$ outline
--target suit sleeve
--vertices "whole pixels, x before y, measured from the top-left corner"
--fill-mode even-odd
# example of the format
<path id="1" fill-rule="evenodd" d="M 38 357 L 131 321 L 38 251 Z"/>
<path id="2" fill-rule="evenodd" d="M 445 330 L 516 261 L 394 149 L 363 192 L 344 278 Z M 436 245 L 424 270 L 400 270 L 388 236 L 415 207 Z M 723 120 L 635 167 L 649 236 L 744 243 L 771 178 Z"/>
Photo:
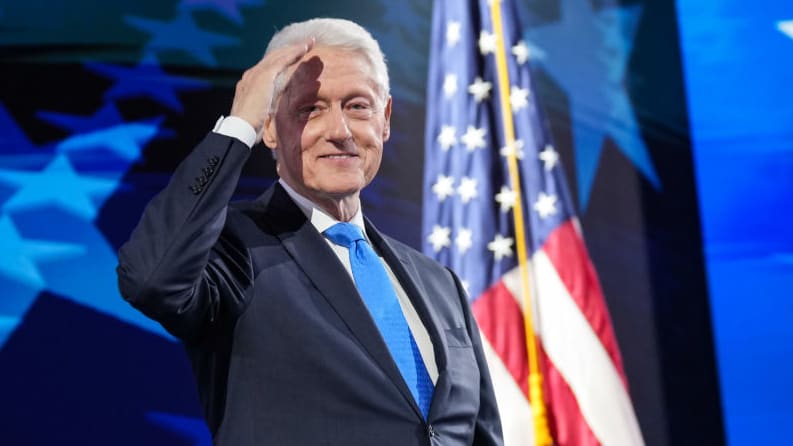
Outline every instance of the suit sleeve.
<path id="1" fill-rule="evenodd" d="M 250 261 L 245 248 L 232 237 L 223 234 L 230 199 L 236 187 L 243 167 L 251 150 L 237 139 L 210 133 L 179 165 L 169 183 L 146 207 L 140 221 L 127 242 L 120 249 L 117 271 L 119 288 L 124 299 L 145 314 L 161 323 L 169 332 L 187 342 L 197 340 L 208 328 L 233 319 L 243 305 L 245 290 L 252 279 Z"/>
<path id="2" fill-rule="evenodd" d="M 461 302 L 468 330 L 474 349 L 474 353 L 480 372 L 480 401 L 479 412 L 475 424 L 474 438 L 471 446 L 503 446 L 503 437 L 500 417 L 492 382 L 485 356 L 478 326 L 472 314 L 465 290 L 456 274 L 449 270 L 454 279 Z"/>

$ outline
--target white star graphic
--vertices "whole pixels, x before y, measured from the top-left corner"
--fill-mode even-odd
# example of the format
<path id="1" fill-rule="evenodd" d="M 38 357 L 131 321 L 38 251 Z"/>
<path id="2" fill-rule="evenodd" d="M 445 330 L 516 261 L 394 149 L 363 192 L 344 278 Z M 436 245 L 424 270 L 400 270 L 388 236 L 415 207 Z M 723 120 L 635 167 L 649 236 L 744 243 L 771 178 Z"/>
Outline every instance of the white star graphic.
<path id="1" fill-rule="evenodd" d="M 455 243 L 460 254 L 464 254 L 472 245 L 472 231 L 468 229 L 460 227 L 455 238 Z"/>
<path id="2" fill-rule="evenodd" d="M 549 171 L 553 169 L 557 163 L 559 159 L 559 154 L 554 149 L 552 145 L 549 144 L 545 146 L 543 151 L 539 153 L 539 159 L 543 161 L 545 170 Z"/>
<path id="3" fill-rule="evenodd" d="M 432 187 L 432 191 L 436 196 L 439 202 L 443 202 L 446 198 L 454 194 L 454 178 L 450 176 L 447 176 L 440 174 L 435 182 Z"/>
<path id="4" fill-rule="evenodd" d="M 437 138 L 438 143 L 439 143 L 444 151 L 448 151 L 451 147 L 457 143 L 456 130 L 453 126 L 449 126 L 443 125 L 440 133 Z"/>
<path id="5" fill-rule="evenodd" d="M 482 78 L 477 76 L 472 84 L 468 85 L 468 92 L 473 95 L 476 102 L 479 103 L 483 100 L 489 98 L 490 92 L 492 88 L 492 82 L 485 82 Z"/>
<path id="6" fill-rule="evenodd" d="M 484 137 L 486 133 L 486 128 L 477 128 L 469 125 L 467 129 L 465 134 L 461 136 L 461 140 L 465 145 L 468 151 L 471 152 L 478 148 L 484 148 L 486 144 L 485 143 Z"/>
<path id="7" fill-rule="evenodd" d="M 512 246 L 514 242 L 512 238 L 505 238 L 500 234 L 496 234 L 494 240 L 487 244 L 488 250 L 492 251 L 495 257 L 495 260 L 498 261 L 505 257 L 512 257 L 513 253 L 512 250 Z"/>
<path id="8" fill-rule="evenodd" d="M 443 88 L 444 94 L 447 99 L 451 98 L 457 91 L 458 87 L 457 82 L 457 75 L 452 73 L 447 73 L 444 79 Z"/>
<path id="9" fill-rule="evenodd" d="M 548 195 L 543 192 L 540 192 L 537 201 L 533 204 L 533 209 L 538 212 L 538 213 L 543 220 L 548 217 L 557 213 L 556 205 L 557 201 L 556 195 Z"/>
<path id="10" fill-rule="evenodd" d="M 463 177 L 457 189 L 457 193 L 458 193 L 463 203 L 466 204 L 472 199 L 478 196 L 478 180 L 475 178 Z"/>
<path id="11" fill-rule="evenodd" d="M 437 254 L 441 249 L 450 245 L 450 237 L 451 229 L 448 227 L 443 227 L 438 225 L 434 225 L 433 228 L 432 233 L 428 236 L 428 240 Z"/>
<path id="12" fill-rule="evenodd" d="M 461 35 L 461 23 L 456 21 L 448 21 L 446 28 L 446 42 L 448 47 L 453 47 L 459 42 Z"/>
<path id="13" fill-rule="evenodd" d="M 793 20 L 783 20 L 785 21 L 781 21 L 777 22 L 777 27 L 779 31 L 780 31 L 789 37 L 793 39 Z"/>
<path id="14" fill-rule="evenodd" d="M 516 112 L 528 105 L 528 100 L 529 92 L 528 88 L 522 88 L 512 85 L 510 92 L 510 102 L 513 112 Z"/>
<path id="15" fill-rule="evenodd" d="M 522 140 L 518 139 L 512 143 L 505 146 L 500 149 L 500 155 L 507 158 L 513 154 L 517 159 L 522 160 L 524 156 L 524 150 L 523 152 L 524 143 Z"/>
<path id="16" fill-rule="evenodd" d="M 479 37 L 478 44 L 480 52 L 483 56 L 491 53 L 495 52 L 496 48 L 497 40 L 497 36 L 493 33 L 489 32 L 485 30 L 482 30 Z"/>
<path id="17" fill-rule="evenodd" d="M 517 193 L 513 190 L 506 186 L 502 186 L 500 192 L 495 195 L 495 201 L 499 203 L 501 212 L 507 212 L 515 205 L 517 198 Z"/>
<path id="18" fill-rule="evenodd" d="M 512 46 L 511 53 L 515 56 L 517 63 L 521 65 L 525 63 L 529 59 L 529 55 L 530 51 L 525 41 L 521 40 L 513 47 Z"/>

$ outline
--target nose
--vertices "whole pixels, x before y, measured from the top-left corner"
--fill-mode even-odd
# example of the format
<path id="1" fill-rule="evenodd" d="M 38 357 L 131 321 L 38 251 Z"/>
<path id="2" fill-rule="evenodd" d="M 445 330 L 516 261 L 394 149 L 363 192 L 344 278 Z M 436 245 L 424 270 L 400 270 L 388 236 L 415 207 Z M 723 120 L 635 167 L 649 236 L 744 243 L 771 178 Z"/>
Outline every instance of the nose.
<path id="1" fill-rule="evenodd" d="M 327 119 L 326 127 L 327 135 L 327 140 L 338 143 L 343 143 L 352 137 L 346 116 L 344 113 L 340 105 L 334 105 L 326 115 Z"/>

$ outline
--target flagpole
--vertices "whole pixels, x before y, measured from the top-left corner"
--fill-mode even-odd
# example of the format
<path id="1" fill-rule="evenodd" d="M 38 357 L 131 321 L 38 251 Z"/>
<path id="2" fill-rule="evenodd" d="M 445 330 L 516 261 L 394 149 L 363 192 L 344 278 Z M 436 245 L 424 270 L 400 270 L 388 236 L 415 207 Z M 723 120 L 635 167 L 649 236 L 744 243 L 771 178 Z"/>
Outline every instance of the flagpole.
<path id="1" fill-rule="evenodd" d="M 529 367 L 529 400 L 533 416 L 535 446 L 552 446 L 553 440 L 549 431 L 542 383 L 543 379 L 539 365 L 538 342 L 534 331 L 529 279 L 527 247 L 520 178 L 516 154 L 517 150 L 508 150 L 508 163 L 510 179 L 515 195 L 515 200 L 513 212 L 517 253 L 523 299 L 523 316 Z M 495 56 L 498 77 L 503 128 L 507 147 L 515 148 L 515 140 L 514 125 L 508 91 L 510 85 L 506 59 L 500 4 L 499 0 L 489 1 L 494 33 L 497 37 Z"/>

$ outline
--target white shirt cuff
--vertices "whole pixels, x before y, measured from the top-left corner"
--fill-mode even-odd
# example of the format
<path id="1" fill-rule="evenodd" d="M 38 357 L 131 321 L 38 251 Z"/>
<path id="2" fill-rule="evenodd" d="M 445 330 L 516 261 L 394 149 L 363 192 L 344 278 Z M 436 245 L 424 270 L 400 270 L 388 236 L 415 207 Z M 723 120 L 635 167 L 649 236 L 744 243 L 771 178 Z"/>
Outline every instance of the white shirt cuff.
<path id="1" fill-rule="evenodd" d="M 250 148 L 255 144 L 257 135 L 253 127 L 244 119 L 234 116 L 225 117 L 221 116 L 216 123 L 213 132 L 238 139 Z"/>

